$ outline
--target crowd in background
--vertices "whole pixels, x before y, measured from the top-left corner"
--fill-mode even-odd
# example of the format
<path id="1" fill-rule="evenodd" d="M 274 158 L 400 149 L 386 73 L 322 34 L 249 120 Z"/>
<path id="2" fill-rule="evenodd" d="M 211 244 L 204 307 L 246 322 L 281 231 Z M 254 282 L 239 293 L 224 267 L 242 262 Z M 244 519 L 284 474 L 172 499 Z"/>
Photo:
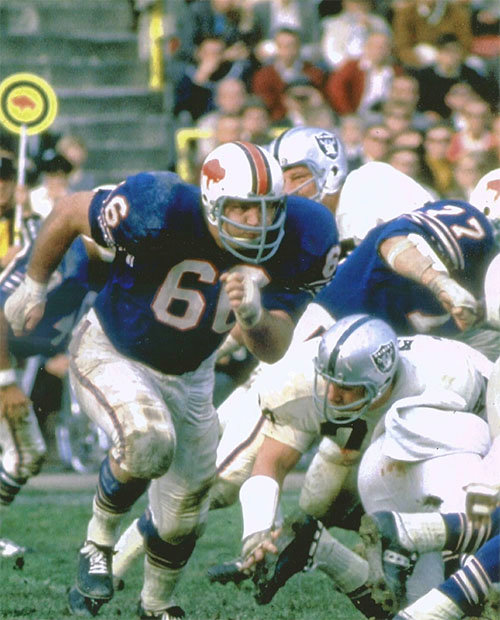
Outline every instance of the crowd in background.
<path id="1" fill-rule="evenodd" d="M 500 6 L 488 0 L 386 0 L 303 1 L 295 0 L 196 0 L 184 3 L 176 32 L 176 46 L 168 39 L 170 53 L 166 67 L 167 80 L 173 91 L 173 112 L 179 127 L 194 127 L 212 135 L 193 142 L 190 179 L 196 183 L 200 163 L 213 145 L 238 138 L 265 144 L 287 126 L 311 125 L 337 129 L 348 150 L 350 170 L 369 160 L 384 160 L 414 177 L 440 197 L 466 198 L 484 172 L 499 165 L 500 151 L 499 82 L 500 72 Z"/>

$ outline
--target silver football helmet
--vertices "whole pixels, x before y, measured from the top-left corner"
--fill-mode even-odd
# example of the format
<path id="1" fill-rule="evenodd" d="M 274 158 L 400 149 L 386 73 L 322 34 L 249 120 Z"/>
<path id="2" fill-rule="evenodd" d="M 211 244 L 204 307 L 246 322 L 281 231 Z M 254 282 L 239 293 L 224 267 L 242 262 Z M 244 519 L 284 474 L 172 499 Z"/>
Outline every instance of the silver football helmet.
<path id="1" fill-rule="evenodd" d="M 200 184 L 202 202 L 208 222 L 218 228 L 221 241 L 225 249 L 246 263 L 258 264 L 271 258 L 277 251 L 283 237 L 286 215 L 286 201 L 282 171 L 275 159 L 261 147 L 247 142 L 236 141 L 223 144 L 215 148 L 206 158 L 202 166 Z M 261 213 L 261 226 L 249 226 L 241 223 L 237 224 L 225 216 L 225 206 L 227 202 L 236 200 L 241 203 L 255 203 L 260 205 Z M 267 213 L 270 208 L 274 209 L 274 216 L 271 224 L 267 224 Z M 227 228 L 228 225 L 239 230 L 241 236 L 230 235 Z M 247 233 L 257 233 L 256 237 L 250 237 Z"/>
<path id="2" fill-rule="evenodd" d="M 347 162 L 343 145 L 340 139 L 334 132 L 315 127 L 294 127 L 285 131 L 268 145 L 270 152 L 277 159 L 283 171 L 293 166 L 304 165 L 310 170 L 316 182 L 317 192 L 313 199 L 320 201 L 327 194 L 333 194 L 339 191 L 342 186 L 347 175 Z"/>
<path id="3" fill-rule="evenodd" d="M 363 415 L 374 401 L 382 395 L 392 382 L 398 366 L 399 354 L 397 338 L 392 328 L 382 320 L 365 314 L 355 314 L 341 319 L 322 335 L 315 361 L 314 401 L 318 412 L 331 422 L 338 424 L 348 424 Z M 336 406 L 328 400 L 329 387 L 332 383 L 340 387 L 349 388 L 360 386 L 365 388 L 363 397 L 355 402 L 347 405 Z"/>

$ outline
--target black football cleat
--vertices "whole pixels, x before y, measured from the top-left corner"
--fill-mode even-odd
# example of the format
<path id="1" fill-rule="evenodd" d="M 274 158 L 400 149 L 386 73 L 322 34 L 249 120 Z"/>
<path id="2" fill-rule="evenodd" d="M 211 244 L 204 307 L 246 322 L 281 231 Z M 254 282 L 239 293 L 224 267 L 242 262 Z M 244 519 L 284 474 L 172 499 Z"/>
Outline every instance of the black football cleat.
<path id="1" fill-rule="evenodd" d="M 407 550 L 400 544 L 394 514 L 388 511 L 379 511 L 362 517 L 359 532 L 364 544 L 366 557 L 370 567 L 370 575 L 369 580 L 372 585 L 372 596 L 375 601 L 389 605 L 391 597 L 394 610 L 400 609 L 406 605 L 406 583 L 413 570 L 419 554 Z"/>
<path id="2" fill-rule="evenodd" d="M 94 599 L 82 595 L 74 585 L 68 592 L 68 608 L 70 615 L 85 617 L 96 617 L 102 605 L 107 601 Z"/>
<path id="3" fill-rule="evenodd" d="M 101 599 L 108 602 L 112 597 L 114 593 L 112 570 L 112 562 L 113 548 L 105 546 L 100 546 L 91 541 L 86 541 L 79 553 L 79 561 L 76 585 L 77 590 L 85 597 L 93 599 Z"/>
<path id="4" fill-rule="evenodd" d="M 177 606 L 171 606 L 159 612 L 147 611 L 143 608 L 141 600 L 139 601 L 138 608 L 137 612 L 140 620 L 177 620 L 181 619 L 185 617 L 185 612 L 181 607 Z"/>

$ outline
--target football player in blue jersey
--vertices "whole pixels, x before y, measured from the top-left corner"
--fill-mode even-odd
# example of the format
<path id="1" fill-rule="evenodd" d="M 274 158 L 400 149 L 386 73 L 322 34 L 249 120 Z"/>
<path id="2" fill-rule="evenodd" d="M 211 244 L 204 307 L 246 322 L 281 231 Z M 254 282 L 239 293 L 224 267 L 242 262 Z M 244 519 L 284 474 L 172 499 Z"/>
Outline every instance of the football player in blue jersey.
<path id="1" fill-rule="evenodd" d="M 255 356 L 270 363 L 279 359 L 289 346 L 295 322 L 311 296 L 311 288 L 330 279 L 335 269 L 338 244 L 332 214 L 323 206 L 299 197 L 284 198 L 282 170 L 265 150 L 245 142 L 223 144 L 206 157 L 201 173 L 201 190 L 183 182 L 174 173 L 142 173 L 128 178 L 112 191 L 76 194 L 60 201 L 46 221 L 37 240 L 26 279 L 6 304 L 6 315 L 15 333 L 31 330 L 43 314 L 47 280 L 73 239 L 80 233 L 117 250 L 110 275 L 89 313 L 81 320 L 70 345 L 70 375 L 77 398 L 84 411 L 109 435 L 113 447 L 102 465 L 86 539 L 80 551 L 76 587 L 81 596 L 108 601 L 113 595 L 111 564 L 120 521 L 151 482 L 144 532 L 146 555 L 139 616 L 167 619 L 184 613 L 171 602 L 171 595 L 203 529 L 209 503 L 208 494 L 215 472 L 218 425 L 212 402 L 215 351 L 226 333 L 236 324 L 244 343 Z"/>

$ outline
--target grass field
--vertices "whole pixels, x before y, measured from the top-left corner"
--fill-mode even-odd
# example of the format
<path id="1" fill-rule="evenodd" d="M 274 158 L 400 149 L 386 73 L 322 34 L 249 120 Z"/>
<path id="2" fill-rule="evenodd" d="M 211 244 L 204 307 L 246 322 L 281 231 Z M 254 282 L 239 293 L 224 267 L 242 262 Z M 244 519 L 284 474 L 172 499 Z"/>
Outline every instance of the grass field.
<path id="1" fill-rule="evenodd" d="M 46 490 L 26 488 L 9 510 L 5 511 L 2 526 L 2 535 L 32 548 L 33 552 L 27 554 L 23 570 L 12 569 L 11 564 L 1 560 L 0 603 L 0 618 L 9 619 L 61 620 L 69 616 L 66 607 L 66 593 L 75 576 L 78 549 L 82 542 L 90 514 L 93 489 L 75 490 Z M 296 574 L 268 606 L 259 606 L 253 601 L 251 585 L 245 581 L 241 586 L 210 584 L 206 576 L 206 570 L 209 566 L 237 555 L 241 530 L 239 505 L 211 513 L 205 534 L 198 544 L 179 585 L 176 603 L 185 609 L 187 619 L 199 620 L 361 620 L 365 617 L 357 611 L 345 596 L 335 592 L 330 581 L 322 574 L 317 572 Z M 126 586 L 109 604 L 102 608 L 98 617 L 104 619 L 134 619 L 142 581 L 142 564 L 139 560 L 126 576 Z M 296 505 L 297 492 L 288 490 L 284 494 L 285 509 Z M 145 505 L 142 499 L 134 508 L 132 516 L 139 515 Z"/>

